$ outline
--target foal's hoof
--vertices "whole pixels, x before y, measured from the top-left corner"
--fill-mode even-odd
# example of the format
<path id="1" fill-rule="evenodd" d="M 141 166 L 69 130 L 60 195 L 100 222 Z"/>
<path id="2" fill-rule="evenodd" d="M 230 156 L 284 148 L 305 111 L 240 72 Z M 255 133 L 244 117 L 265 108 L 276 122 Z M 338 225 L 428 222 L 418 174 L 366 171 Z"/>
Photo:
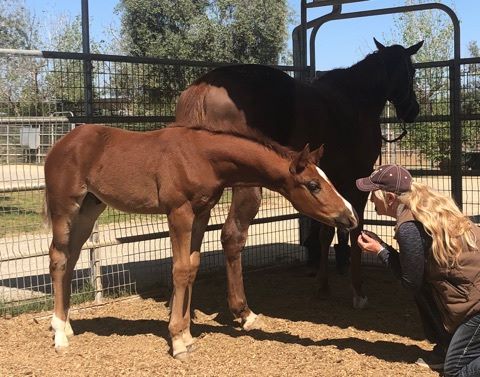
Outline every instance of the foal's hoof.
<path id="1" fill-rule="evenodd" d="M 173 357 L 177 360 L 184 362 L 188 360 L 189 356 L 189 352 L 187 351 L 183 351 L 174 355 Z"/>
<path id="2" fill-rule="evenodd" d="M 193 342 L 193 343 L 187 346 L 185 347 L 187 347 L 187 351 L 188 353 L 192 353 L 196 351 L 197 349 L 198 351 L 198 346 L 196 342 Z"/>
<path id="3" fill-rule="evenodd" d="M 242 326 L 242 328 L 246 331 L 248 331 L 256 329 L 261 329 L 263 323 L 262 319 L 262 315 L 257 315 L 252 313 L 245 321 Z"/>
<path id="4" fill-rule="evenodd" d="M 358 309 L 363 309 L 367 307 L 368 305 L 368 297 L 366 296 L 354 296 L 353 299 L 353 308 Z"/>
<path id="5" fill-rule="evenodd" d="M 56 346 L 55 348 L 55 352 L 59 355 L 66 355 L 64 354 L 68 353 L 68 351 L 69 347 L 67 346 Z"/>

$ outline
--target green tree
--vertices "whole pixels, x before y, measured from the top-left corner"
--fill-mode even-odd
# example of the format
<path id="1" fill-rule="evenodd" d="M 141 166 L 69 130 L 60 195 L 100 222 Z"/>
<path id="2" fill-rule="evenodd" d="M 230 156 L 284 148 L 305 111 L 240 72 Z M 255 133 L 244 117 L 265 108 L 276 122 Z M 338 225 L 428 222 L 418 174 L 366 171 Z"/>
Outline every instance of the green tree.
<path id="1" fill-rule="evenodd" d="M 43 63 L 37 59 L 33 59 L 29 57 L 4 55 L 0 57 L 0 92 L 1 112 L 13 115 L 28 115 L 35 111 L 35 105 L 38 101 L 41 89 L 40 87 L 39 72 Z M 30 13 L 26 8 L 23 1 L 19 0 L 0 0 L 0 48 L 9 49 L 37 49 L 40 43 L 38 25 L 38 21 Z"/>
<path id="2" fill-rule="evenodd" d="M 126 53 L 141 56 L 155 56 L 165 58 L 236 62 L 252 62 L 270 64 L 276 64 L 280 55 L 286 48 L 287 26 L 289 11 L 286 1 L 266 0 L 260 1 L 238 0 L 217 0 L 213 1 L 199 0 L 121 0 L 116 10 L 121 16 L 121 25 L 124 42 L 122 47 Z"/>
<path id="3" fill-rule="evenodd" d="M 267 0 L 259 1 L 237 0 L 230 1 L 222 0 L 209 1 L 203 0 L 121 0 L 117 9 L 121 17 L 121 27 L 124 38 L 121 46 L 123 54 L 141 56 L 153 56 L 163 58 L 223 62 L 235 62 L 276 64 L 286 48 L 288 18 L 290 14 L 286 1 Z M 112 78 L 115 87 L 127 92 L 131 102 L 130 106 L 137 114 L 152 115 L 173 115 L 177 95 L 194 79 L 204 72 L 207 68 L 165 65 L 133 65 L 120 68 L 141 72 L 142 76 L 127 80 L 124 75 L 118 73 Z"/>

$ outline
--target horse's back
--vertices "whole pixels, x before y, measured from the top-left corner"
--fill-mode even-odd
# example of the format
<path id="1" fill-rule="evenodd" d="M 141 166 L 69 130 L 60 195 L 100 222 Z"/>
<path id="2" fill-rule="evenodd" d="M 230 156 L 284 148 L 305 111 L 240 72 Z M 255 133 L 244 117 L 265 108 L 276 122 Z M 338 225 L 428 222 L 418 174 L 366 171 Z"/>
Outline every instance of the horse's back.
<path id="1" fill-rule="evenodd" d="M 260 131 L 265 135 L 282 144 L 290 144 L 289 139 L 292 129 L 296 122 L 296 108 L 303 99 L 301 84 L 282 71 L 267 65 L 234 65 L 217 68 L 200 77 L 182 93 L 177 104 L 176 117 L 177 121 L 194 125 L 198 125 L 213 130 L 230 130 L 248 135 L 252 129 Z"/>

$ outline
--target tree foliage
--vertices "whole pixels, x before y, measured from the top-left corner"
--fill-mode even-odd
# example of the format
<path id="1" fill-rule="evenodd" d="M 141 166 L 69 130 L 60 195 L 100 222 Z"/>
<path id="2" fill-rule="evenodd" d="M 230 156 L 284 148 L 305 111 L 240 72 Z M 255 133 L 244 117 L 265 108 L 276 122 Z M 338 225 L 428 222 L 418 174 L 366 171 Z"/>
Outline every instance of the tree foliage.
<path id="1" fill-rule="evenodd" d="M 39 85 L 38 76 L 41 65 L 39 61 L 27 57 L 19 56 L 13 57 L 11 56 L 1 57 L 0 72 L 0 102 L 2 106 L 1 112 L 5 113 L 18 114 L 25 112 L 25 103 L 33 103 L 38 102 L 41 90 Z M 34 16 L 31 15 L 21 0 L 0 0 L 0 48 L 9 49 L 37 49 L 40 42 L 38 27 L 38 23 Z"/>
<path id="2" fill-rule="evenodd" d="M 116 10 L 121 16 L 121 27 L 124 38 L 121 47 L 124 54 L 138 56 L 152 56 L 162 58 L 235 63 L 233 62 L 276 64 L 286 48 L 287 25 L 290 15 L 286 0 L 265 0 L 260 1 L 238 0 L 177 0 L 121 0 Z M 128 77 L 121 71 L 129 68 L 123 67 L 112 76 L 113 86 L 128 95 L 131 106 L 146 115 L 173 115 L 176 96 L 193 80 L 206 70 L 196 67 L 165 65 L 135 65 L 131 68 L 140 73 L 142 77 Z"/>
<path id="3" fill-rule="evenodd" d="M 12 115 L 44 115 L 57 110 L 62 110 L 66 107 L 83 102 L 83 65 L 81 60 L 55 59 L 49 60 L 24 56 L 0 56 L 1 61 L 0 70 L 0 94 L 1 112 Z M 59 51 L 82 52 L 82 29 L 80 16 L 73 19 L 65 15 L 55 18 L 56 23 L 50 33 L 40 33 L 41 26 L 35 14 L 31 14 L 25 6 L 23 0 L 0 0 L 0 48 L 33 50 L 40 49 Z M 101 49 L 101 45 L 93 40 L 91 50 L 98 53 Z"/>
<path id="4" fill-rule="evenodd" d="M 121 0 L 117 9 L 121 16 L 122 33 L 125 37 L 123 48 L 125 53 L 141 56 L 155 56 L 164 58 L 235 62 L 243 62 L 271 64 L 277 63 L 281 53 L 285 50 L 289 12 L 286 1 L 266 0 L 260 1 L 238 0 L 216 0 L 212 1 L 200 0 Z"/>

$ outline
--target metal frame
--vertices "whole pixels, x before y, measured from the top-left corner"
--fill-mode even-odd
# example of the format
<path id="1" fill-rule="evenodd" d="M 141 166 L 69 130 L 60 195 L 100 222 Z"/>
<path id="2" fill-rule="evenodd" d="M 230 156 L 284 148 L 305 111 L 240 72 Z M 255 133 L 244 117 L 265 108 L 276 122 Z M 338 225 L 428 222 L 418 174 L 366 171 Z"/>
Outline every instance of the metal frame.
<path id="1" fill-rule="evenodd" d="M 294 29 L 292 34 L 293 44 L 294 66 L 303 68 L 309 71 L 311 77 L 315 77 L 315 42 L 317 33 L 321 26 L 330 21 L 399 13 L 436 9 L 443 11 L 450 17 L 454 30 L 454 55 L 453 60 L 449 61 L 451 82 L 450 89 L 451 110 L 450 115 L 450 129 L 452 141 L 451 156 L 452 169 L 451 174 L 452 195 L 461 208 L 463 201 L 462 193 L 461 150 L 461 139 L 462 141 L 460 114 L 460 92 L 461 88 L 460 79 L 460 23 L 454 11 L 446 5 L 438 3 L 430 3 L 407 6 L 395 7 L 354 12 L 342 13 L 342 4 L 353 1 L 313 1 L 301 0 L 301 24 Z M 307 8 L 332 5 L 332 12 L 307 22 Z M 307 29 L 312 29 L 309 42 L 310 53 L 309 66 L 307 66 Z"/>

